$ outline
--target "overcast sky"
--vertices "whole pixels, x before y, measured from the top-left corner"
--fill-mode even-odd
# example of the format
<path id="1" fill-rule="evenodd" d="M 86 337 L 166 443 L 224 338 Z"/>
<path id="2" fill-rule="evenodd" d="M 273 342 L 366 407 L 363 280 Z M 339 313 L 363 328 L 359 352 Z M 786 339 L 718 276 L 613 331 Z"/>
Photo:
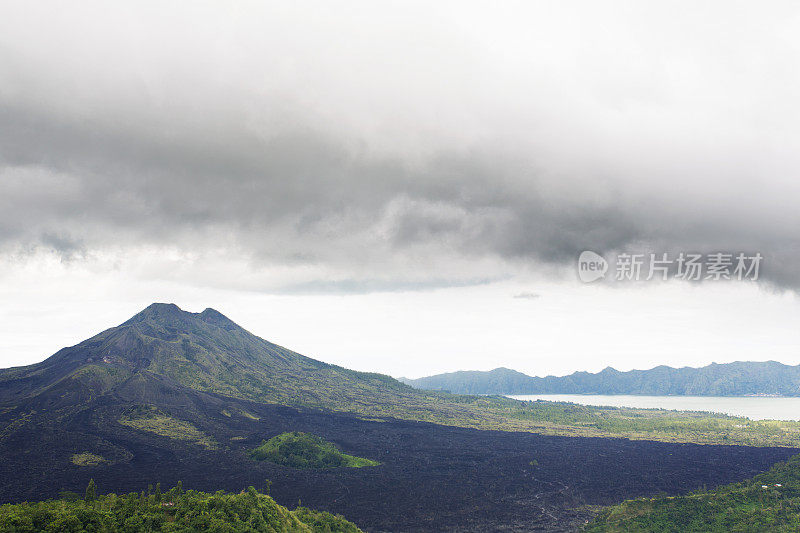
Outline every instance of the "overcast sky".
<path id="1" fill-rule="evenodd" d="M 773 359 L 800 364 L 800 104 L 800 6 L 795 2 L 369 2 L 1 2 L 0 20 L 0 367 L 31 363 L 129 317 L 152 301 L 172 301 L 193 312 L 212 306 L 267 339 L 331 363 L 412 377 L 448 370 L 505 366 L 538 375 L 585 370 Z M 759 252 L 764 258 L 758 281 L 582 283 L 576 278 L 576 257 L 587 248 L 608 256 L 623 252 Z"/>

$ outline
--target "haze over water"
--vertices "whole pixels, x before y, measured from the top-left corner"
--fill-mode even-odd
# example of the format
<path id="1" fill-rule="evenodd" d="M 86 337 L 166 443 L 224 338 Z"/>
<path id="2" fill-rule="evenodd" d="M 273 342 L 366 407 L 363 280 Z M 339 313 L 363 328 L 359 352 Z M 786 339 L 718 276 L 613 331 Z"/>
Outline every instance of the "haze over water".
<path id="1" fill-rule="evenodd" d="M 585 405 L 645 408 L 655 408 L 685 411 L 706 411 L 744 417 L 754 420 L 800 420 L 800 398 L 790 397 L 709 397 L 687 396 L 650 396 L 628 395 L 586 395 L 544 394 L 542 395 L 510 395 L 509 397 L 520 400 L 534 401 L 538 399 L 551 401 L 568 402 Z"/>

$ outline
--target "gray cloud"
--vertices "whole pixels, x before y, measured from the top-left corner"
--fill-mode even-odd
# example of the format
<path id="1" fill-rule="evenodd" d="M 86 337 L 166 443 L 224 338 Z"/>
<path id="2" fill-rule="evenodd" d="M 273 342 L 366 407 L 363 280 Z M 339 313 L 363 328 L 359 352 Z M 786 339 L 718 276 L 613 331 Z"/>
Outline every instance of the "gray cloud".
<path id="1" fill-rule="evenodd" d="M 323 29 L 306 17 L 312 6 L 286 8 L 249 6 L 248 18 L 235 10 L 202 8 L 189 12 L 190 26 L 151 20 L 151 3 L 124 13 L 95 4 L 90 18 L 71 12 L 30 13 L 11 5 L 0 29 L 0 251 L 51 249 L 74 261 L 102 252 L 133 253 L 142 247 L 177 249 L 199 264 L 210 249 L 244 261 L 256 272 L 264 265 L 297 270 L 297 277 L 279 288 L 255 276 L 245 283 L 278 291 L 371 291 L 476 283 L 506 277 L 521 269 L 570 265 L 581 250 L 759 251 L 765 255 L 764 279 L 779 286 L 799 287 L 798 194 L 798 77 L 784 68 L 798 59 L 798 40 L 783 21 L 798 10 L 787 4 L 753 12 L 700 12 L 688 23 L 685 14 L 663 13 L 653 4 L 614 15 L 594 13 L 620 34 L 608 34 L 598 24 L 578 31 L 567 7 L 547 14 L 528 6 L 486 17 L 480 4 L 444 5 L 436 13 L 410 3 L 403 14 L 412 19 L 423 12 L 437 23 L 429 27 L 386 17 L 365 4 L 363 15 L 373 25 L 359 26 L 336 12 Z M 720 17 L 735 30 L 701 31 Z M 743 46 L 740 32 L 757 37 L 755 48 Z M 459 30 L 461 24 L 480 21 L 472 33 Z M 738 60 L 719 41 L 735 50 L 746 50 Z M 641 26 L 653 32 L 624 33 Z M 216 46 L 205 38 L 220 32 Z M 587 41 L 575 44 L 575 31 Z"/>

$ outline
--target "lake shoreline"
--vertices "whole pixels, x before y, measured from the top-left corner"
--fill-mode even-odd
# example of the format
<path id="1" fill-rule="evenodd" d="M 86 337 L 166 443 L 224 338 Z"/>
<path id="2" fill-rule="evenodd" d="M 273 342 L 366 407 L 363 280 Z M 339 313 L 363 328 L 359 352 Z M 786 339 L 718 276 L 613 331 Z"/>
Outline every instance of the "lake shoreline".
<path id="1" fill-rule="evenodd" d="M 538 400 L 573 403 L 591 406 L 616 407 L 628 407 L 632 408 L 717 413 L 730 416 L 748 418 L 752 420 L 767 420 L 800 421 L 800 397 L 792 396 L 703 396 L 667 395 L 663 396 L 633 395 L 552 394 L 551 394 L 536 394 L 532 395 L 505 395 L 510 398 L 523 401 L 533 401 Z"/>

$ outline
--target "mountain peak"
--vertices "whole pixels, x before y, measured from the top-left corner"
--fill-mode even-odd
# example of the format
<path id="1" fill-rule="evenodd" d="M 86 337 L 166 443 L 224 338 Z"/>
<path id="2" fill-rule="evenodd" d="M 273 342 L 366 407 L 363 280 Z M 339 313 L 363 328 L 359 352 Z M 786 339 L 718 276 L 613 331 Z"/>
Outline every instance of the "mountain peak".
<path id="1" fill-rule="evenodd" d="M 207 323 L 226 329 L 238 328 L 238 325 L 220 312 L 212 308 L 207 308 L 199 314 L 200 319 Z"/>
<path id="2" fill-rule="evenodd" d="M 173 303 L 164 303 L 156 302 L 151 304 L 144 309 L 138 314 L 167 314 L 176 315 L 184 312 L 179 306 Z"/>
<path id="3" fill-rule="evenodd" d="M 174 328 L 184 328 L 193 323 L 197 326 L 200 322 L 226 330 L 240 329 L 238 325 L 217 310 L 208 307 L 200 313 L 195 313 L 183 310 L 174 303 L 153 303 L 132 317 L 122 325 L 146 325 L 160 327 L 166 326 Z"/>
<path id="4" fill-rule="evenodd" d="M 162 321 L 166 320 L 171 321 L 184 318 L 184 315 L 191 314 L 184 311 L 174 303 L 153 303 L 129 319 L 126 324 L 145 322 L 153 320 Z"/>

